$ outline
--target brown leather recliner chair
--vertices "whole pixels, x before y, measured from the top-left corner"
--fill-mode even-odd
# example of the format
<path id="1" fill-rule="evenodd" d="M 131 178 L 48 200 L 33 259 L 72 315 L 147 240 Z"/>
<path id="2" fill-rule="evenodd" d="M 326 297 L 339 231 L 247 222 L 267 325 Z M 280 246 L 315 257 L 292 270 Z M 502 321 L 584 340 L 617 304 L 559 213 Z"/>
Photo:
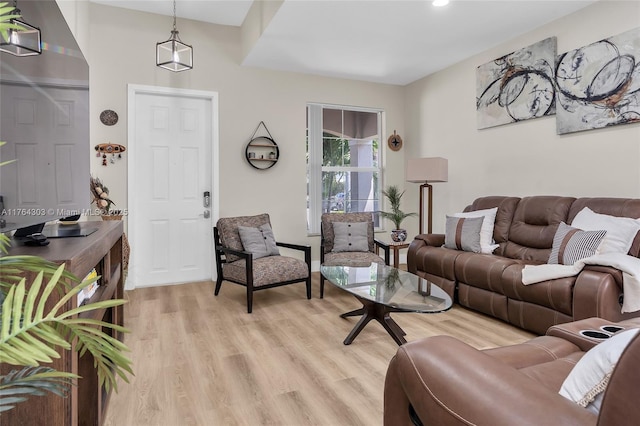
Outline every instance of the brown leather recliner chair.
<path id="1" fill-rule="evenodd" d="M 604 394 L 600 411 L 597 415 L 558 394 L 566 377 L 585 352 L 603 340 L 581 336 L 579 330 L 596 330 L 611 323 L 598 317 L 550 327 L 546 336 L 540 336 L 522 344 L 480 351 L 450 336 L 436 336 L 408 343 L 400 347 L 388 367 L 384 392 L 384 425 L 389 426 L 420 425 L 510 425 L 591 425 L 614 426 L 638 425 L 640 416 L 640 332 L 630 343 L 618 361 Z M 634 319 L 616 323 L 625 328 L 640 328 L 640 320 Z"/>

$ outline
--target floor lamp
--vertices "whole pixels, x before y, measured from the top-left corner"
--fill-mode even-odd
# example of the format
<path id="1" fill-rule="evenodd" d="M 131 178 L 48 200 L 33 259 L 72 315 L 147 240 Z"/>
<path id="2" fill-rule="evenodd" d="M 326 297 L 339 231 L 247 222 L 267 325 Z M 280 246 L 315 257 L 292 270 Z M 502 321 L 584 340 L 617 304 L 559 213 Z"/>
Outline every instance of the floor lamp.
<path id="1" fill-rule="evenodd" d="M 448 160 L 440 157 L 432 157 L 428 158 L 409 159 L 406 168 L 406 182 L 422 183 L 420 189 L 419 234 L 423 234 L 424 216 L 424 189 L 428 189 L 428 218 L 427 233 L 432 233 L 432 186 L 428 182 L 446 182 L 448 179 Z"/>

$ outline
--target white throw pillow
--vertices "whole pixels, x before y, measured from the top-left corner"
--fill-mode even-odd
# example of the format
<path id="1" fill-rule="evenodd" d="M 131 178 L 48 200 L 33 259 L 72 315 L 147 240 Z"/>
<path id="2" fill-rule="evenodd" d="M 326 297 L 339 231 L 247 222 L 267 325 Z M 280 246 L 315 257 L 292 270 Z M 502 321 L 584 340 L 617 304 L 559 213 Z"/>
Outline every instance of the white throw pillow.
<path id="1" fill-rule="evenodd" d="M 607 232 L 602 242 L 598 248 L 596 254 L 615 253 L 628 254 L 631 246 L 636 235 L 640 229 L 640 221 L 632 218 L 619 217 L 596 213 L 586 206 L 576 215 L 571 224 L 572 227 L 588 231 L 605 230 Z"/>
<path id="2" fill-rule="evenodd" d="M 453 214 L 450 216 L 466 218 L 481 217 L 485 217 L 484 218 L 480 233 L 480 237 L 481 253 L 489 254 L 493 252 L 498 246 L 493 239 L 493 232 L 495 223 L 495 219 L 498 208 L 496 207 L 489 209 L 477 210 L 473 211 Z"/>
<path id="3" fill-rule="evenodd" d="M 575 365 L 561 386 L 560 395 L 597 414 L 599 412 L 602 399 L 601 395 L 605 390 L 611 375 L 621 355 L 630 342 L 640 330 L 636 328 L 619 332 L 610 338 L 589 350 Z"/>

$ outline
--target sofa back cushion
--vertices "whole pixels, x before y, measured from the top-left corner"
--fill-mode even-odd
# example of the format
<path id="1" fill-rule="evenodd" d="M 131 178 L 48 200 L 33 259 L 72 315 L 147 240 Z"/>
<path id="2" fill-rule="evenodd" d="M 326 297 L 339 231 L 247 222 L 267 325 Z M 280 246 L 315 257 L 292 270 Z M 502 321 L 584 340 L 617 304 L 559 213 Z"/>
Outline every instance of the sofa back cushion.
<path id="1" fill-rule="evenodd" d="M 616 198 L 578 198 L 572 205 L 568 217 L 568 223 L 572 223 L 576 215 L 585 207 L 587 207 L 597 213 L 620 217 L 627 217 L 635 219 L 640 218 L 640 199 Z M 640 257 L 640 231 L 636 236 L 629 251 L 629 254 L 636 257 Z"/>
<path id="2" fill-rule="evenodd" d="M 488 196 L 486 197 L 477 198 L 471 205 L 466 207 L 464 211 L 466 212 L 487 209 L 498 208 L 496 215 L 493 236 L 495 243 L 500 244 L 504 243 L 508 240 L 509 232 L 515 210 L 520 198 L 516 197 L 498 196 Z"/>
<path id="3" fill-rule="evenodd" d="M 554 237 L 560 222 L 567 222 L 569 211 L 576 198 L 571 197 L 551 196 L 532 196 L 521 199 L 516 208 L 508 235 L 508 240 L 504 246 L 503 256 L 538 263 L 546 263 L 550 255 Z"/>

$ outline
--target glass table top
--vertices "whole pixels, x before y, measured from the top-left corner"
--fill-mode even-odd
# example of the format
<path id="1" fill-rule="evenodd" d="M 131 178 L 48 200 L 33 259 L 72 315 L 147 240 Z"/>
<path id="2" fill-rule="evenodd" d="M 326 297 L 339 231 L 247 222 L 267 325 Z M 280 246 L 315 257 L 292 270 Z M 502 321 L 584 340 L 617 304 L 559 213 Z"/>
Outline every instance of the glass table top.
<path id="1" fill-rule="evenodd" d="M 452 305 L 451 299 L 447 293 L 436 285 L 411 273 L 382 264 L 373 263 L 366 266 L 347 266 L 321 265 L 321 273 L 330 283 L 352 294 L 357 297 L 397 309 L 425 313 L 441 312 L 449 309 Z"/>

